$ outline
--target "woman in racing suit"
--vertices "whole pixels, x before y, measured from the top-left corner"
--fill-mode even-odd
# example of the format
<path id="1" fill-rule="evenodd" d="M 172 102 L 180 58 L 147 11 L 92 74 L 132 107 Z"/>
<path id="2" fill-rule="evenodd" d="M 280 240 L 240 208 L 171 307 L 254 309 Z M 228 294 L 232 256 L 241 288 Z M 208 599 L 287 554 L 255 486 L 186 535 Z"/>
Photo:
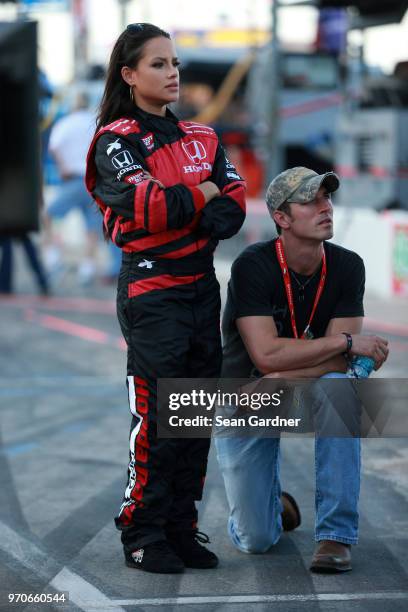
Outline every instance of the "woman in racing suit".
<path id="1" fill-rule="evenodd" d="M 117 305 L 118 317 L 128 348 L 127 381 L 132 418 L 130 434 L 130 459 L 127 484 L 122 505 L 115 521 L 121 535 L 127 565 L 147 571 L 165 573 L 181 572 L 185 567 L 208 568 L 217 566 L 218 558 L 201 544 L 209 539 L 197 531 L 197 512 L 194 501 L 201 499 L 210 439 L 159 438 L 157 434 L 157 380 L 161 378 L 215 378 L 219 376 L 221 361 L 219 285 L 214 272 L 213 253 L 218 242 L 238 232 L 245 218 L 245 183 L 226 157 L 215 133 L 210 127 L 187 121 L 179 121 L 166 105 L 178 99 L 179 85 L 178 61 L 174 45 L 168 33 L 150 24 L 130 24 L 119 37 L 112 52 L 95 135 L 88 154 L 86 184 L 102 213 L 105 234 L 122 250 L 122 265 L 118 284 Z"/>

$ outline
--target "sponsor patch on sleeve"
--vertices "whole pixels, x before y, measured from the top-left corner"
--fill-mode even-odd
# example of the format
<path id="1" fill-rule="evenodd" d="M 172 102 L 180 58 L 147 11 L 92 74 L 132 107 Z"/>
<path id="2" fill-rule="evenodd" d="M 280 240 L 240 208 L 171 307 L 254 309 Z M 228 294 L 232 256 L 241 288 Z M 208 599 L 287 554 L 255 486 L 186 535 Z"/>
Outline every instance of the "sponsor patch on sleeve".
<path id="1" fill-rule="evenodd" d="M 145 179 L 143 179 L 144 174 L 142 170 L 138 172 L 130 175 L 124 178 L 124 182 L 125 182 L 132 184 L 136 184 L 141 182 Z"/>
<path id="2" fill-rule="evenodd" d="M 228 172 L 226 173 L 228 178 L 238 180 L 242 180 L 242 178 L 235 172 Z"/>
<path id="3" fill-rule="evenodd" d="M 131 173 L 135 174 L 135 171 L 138 170 L 143 171 L 143 167 L 139 164 L 133 164 L 133 165 L 123 168 L 117 173 L 116 177 L 119 182 L 125 174 L 126 175 L 127 175 Z"/>
<path id="4" fill-rule="evenodd" d="M 151 132 L 147 134 L 146 135 L 146 136 L 142 138 L 142 141 L 149 152 L 153 150 L 155 145 L 154 142 L 154 137 L 152 133 Z"/>

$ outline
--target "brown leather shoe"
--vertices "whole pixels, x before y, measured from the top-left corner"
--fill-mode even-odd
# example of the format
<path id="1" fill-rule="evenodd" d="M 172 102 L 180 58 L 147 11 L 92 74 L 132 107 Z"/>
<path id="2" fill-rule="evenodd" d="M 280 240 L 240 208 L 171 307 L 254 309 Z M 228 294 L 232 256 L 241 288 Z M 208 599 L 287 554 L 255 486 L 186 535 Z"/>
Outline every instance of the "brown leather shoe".
<path id="1" fill-rule="evenodd" d="M 288 493 L 283 491 L 281 495 L 281 502 L 283 506 L 283 510 L 281 516 L 282 522 L 282 526 L 284 531 L 291 531 L 298 527 L 301 523 L 301 516 L 299 508 L 294 498 Z"/>
<path id="2" fill-rule="evenodd" d="M 318 542 L 313 556 L 310 568 L 311 571 L 321 573 L 332 573 L 349 571 L 352 569 L 351 562 L 351 556 L 350 545 L 345 544 L 335 541 L 323 540 Z"/>

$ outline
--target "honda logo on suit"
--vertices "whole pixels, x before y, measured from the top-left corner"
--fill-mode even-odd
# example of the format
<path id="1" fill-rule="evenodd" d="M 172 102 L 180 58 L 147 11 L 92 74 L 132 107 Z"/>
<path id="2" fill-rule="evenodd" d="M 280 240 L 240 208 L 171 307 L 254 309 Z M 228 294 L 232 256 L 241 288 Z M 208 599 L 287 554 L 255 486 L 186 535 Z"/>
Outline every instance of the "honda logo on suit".
<path id="1" fill-rule="evenodd" d="M 129 151 L 125 150 L 120 153 L 116 155 L 112 158 L 112 163 L 116 169 L 121 169 L 128 166 L 129 166 L 133 163 L 133 159 Z"/>
<path id="2" fill-rule="evenodd" d="M 204 146 L 201 142 L 197 141 L 192 141 L 188 143 L 182 143 L 183 149 L 187 156 L 192 160 L 194 164 L 198 164 L 207 157 L 207 154 Z"/>

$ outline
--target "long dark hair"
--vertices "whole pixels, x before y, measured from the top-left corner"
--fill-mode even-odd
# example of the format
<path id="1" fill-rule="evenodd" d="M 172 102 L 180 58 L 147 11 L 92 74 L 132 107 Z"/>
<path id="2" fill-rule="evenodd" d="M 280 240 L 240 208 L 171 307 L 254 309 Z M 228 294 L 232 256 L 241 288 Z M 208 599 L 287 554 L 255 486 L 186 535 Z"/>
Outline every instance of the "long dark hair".
<path id="1" fill-rule="evenodd" d="M 170 34 L 154 25 L 146 23 L 129 24 L 118 38 L 112 51 L 107 72 L 106 83 L 97 118 L 97 123 L 96 132 L 102 127 L 123 116 L 129 116 L 134 108 L 134 102 L 130 99 L 129 90 L 129 86 L 123 79 L 121 73 L 122 67 L 127 66 L 135 68 L 142 56 L 145 43 L 154 38 L 159 37 L 164 37 L 170 39 Z"/>

